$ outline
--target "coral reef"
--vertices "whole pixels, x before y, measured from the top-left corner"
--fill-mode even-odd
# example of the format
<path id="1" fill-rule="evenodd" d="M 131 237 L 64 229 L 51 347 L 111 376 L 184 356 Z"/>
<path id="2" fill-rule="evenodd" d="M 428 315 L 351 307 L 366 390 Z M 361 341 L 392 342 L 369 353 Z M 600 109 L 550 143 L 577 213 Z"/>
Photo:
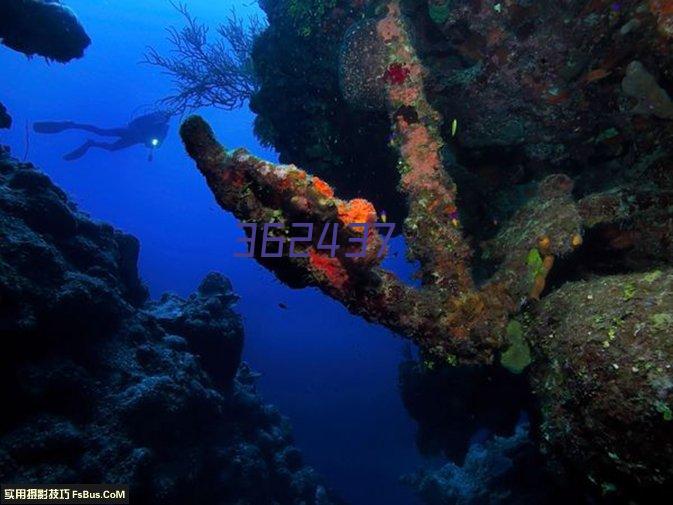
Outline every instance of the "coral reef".
<path id="1" fill-rule="evenodd" d="M 502 436 L 511 435 L 522 411 L 533 409 L 533 400 L 528 387 L 527 377 L 512 374 L 500 367 L 476 366 L 451 367 L 445 366 L 429 369 L 427 365 L 409 358 L 402 362 L 399 368 L 399 386 L 401 398 L 408 413 L 418 424 L 416 444 L 422 454 L 435 456 L 442 455 L 453 461 L 462 461 L 467 453 L 472 436 L 480 430 Z"/>
<path id="2" fill-rule="evenodd" d="M 188 340 L 191 351 L 199 357 L 203 369 L 218 386 L 224 389 L 229 387 L 239 366 L 243 344 L 243 329 L 239 318 L 233 316 L 231 306 L 237 299 L 228 280 L 217 274 L 210 274 L 205 278 L 195 294 L 184 300 L 174 294 L 166 293 L 157 301 L 148 302 L 143 308 L 153 316 L 167 333 L 179 335 Z"/>
<path id="3" fill-rule="evenodd" d="M 91 41 L 75 15 L 69 8 L 60 2 L 51 0 L 4 0 L 0 5 L 0 42 L 10 48 L 23 53 L 28 56 L 39 55 L 48 59 L 64 63 L 76 58 L 81 58 Z"/>
<path id="4" fill-rule="evenodd" d="M 392 222 L 401 222 L 406 213 L 397 188 L 399 179 L 394 172 L 397 160 L 395 153 L 388 146 L 390 131 L 382 88 L 376 84 L 377 75 L 365 74 L 362 78 L 369 81 L 379 97 L 376 109 L 353 106 L 349 101 L 357 97 L 344 98 L 341 92 L 346 81 L 359 84 L 358 69 L 364 68 L 359 59 L 366 55 L 367 61 L 378 62 L 370 46 L 363 46 L 363 53 L 343 51 L 350 44 L 343 40 L 347 32 L 366 34 L 366 30 L 357 30 L 353 25 L 361 20 L 373 3 L 356 1 L 317 2 L 300 0 L 260 1 L 270 25 L 254 44 L 253 59 L 260 89 L 251 97 L 250 108 L 256 113 L 255 132 L 262 142 L 273 146 L 279 153 L 281 162 L 311 168 L 312 173 L 330 181 L 344 198 L 351 199 L 365 195 L 378 209 L 384 209 Z M 292 6 L 303 7 L 299 12 L 315 12 L 314 16 L 297 16 Z M 322 15 L 309 8 L 313 3 L 321 4 Z M 345 61 L 354 68 L 339 66 L 338 61 Z M 360 97 L 368 103 L 371 99 L 359 92 Z M 360 88 L 345 86 L 357 93 Z M 374 22 L 363 22 L 372 28 Z M 357 41 L 368 42 L 356 36 Z M 306 21 L 310 22 L 306 31 Z"/>
<path id="5" fill-rule="evenodd" d="M 587 473 L 577 479 L 588 479 L 609 495 L 624 495 L 630 490 L 645 504 L 659 493 L 673 490 L 673 384 L 671 368 L 673 364 L 673 300 L 670 295 L 673 284 L 673 275 L 669 269 L 566 284 L 543 300 L 530 335 L 539 354 L 533 371 L 533 386 L 542 402 L 541 439 L 546 452 L 570 468 L 585 467 Z"/>
<path id="6" fill-rule="evenodd" d="M 668 121 L 631 114 L 638 101 L 623 92 L 621 85 L 630 62 L 639 61 L 657 81 L 657 87 L 670 94 L 671 73 L 669 41 L 659 29 L 671 20 L 670 2 L 604 1 L 591 2 L 519 1 L 497 3 L 433 0 L 401 3 L 415 36 L 413 42 L 425 69 L 425 94 L 431 105 L 447 120 L 441 131 L 448 151 L 445 166 L 459 185 L 460 209 L 470 209 L 459 217 L 466 232 L 478 239 L 490 238 L 524 201 L 529 184 L 557 171 L 584 178 L 588 184 L 578 184 L 576 191 L 582 193 L 611 185 L 616 178 L 627 174 L 639 162 L 637 153 L 660 149 L 670 153 L 672 126 Z M 368 34 L 381 2 L 337 1 L 328 22 L 321 25 L 320 34 L 303 39 L 285 31 L 291 17 L 275 2 L 262 3 L 269 16 L 270 27 L 255 45 L 254 58 L 261 88 L 253 98 L 253 106 L 284 162 L 306 167 L 332 183 L 346 196 L 364 195 L 398 221 L 407 214 L 399 205 L 399 195 L 380 186 L 398 183 L 391 170 L 395 165 L 384 145 L 381 120 L 383 112 L 355 115 L 337 84 L 338 76 L 348 72 L 362 77 L 351 82 L 368 84 L 356 89 L 380 104 L 383 74 L 378 64 L 358 66 L 356 58 L 342 58 L 348 65 L 339 64 L 338 56 L 353 35 L 372 54 L 379 54 L 380 42 Z M 354 131 L 367 140 L 366 147 L 352 135 Z M 369 165 L 378 152 L 380 160 L 375 168 Z M 454 118 L 458 127 L 455 137 L 451 131 Z M 289 77 L 281 74 L 289 69 L 297 69 Z M 379 186 L 371 188 L 372 173 Z M 315 137 L 325 134 L 329 144 Z"/>
<path id="7" fill-rule="evenodd" d="M 429 71 L 427 96 L 439 111 L 457 118 L 462 126 L 455 142 L 458 162 L 479 179 L 483 191 L 496 190 L 511 198 L 512 192 L 503 178 L 509 170 L 519 171 L 516 184 L 539 178 L 561 167 L 571 175 L 593 172 L 598 165 L 619 163 L 625 171 L 635 161 L 627 155 L 632 143 L 655 142 L 663 146 L 671 135 L 670 124 L 631 116 L 633 101 L 624 97 L 622 83 L 634 61 L 640 62 L 660 83 L 640 83 L 639 95 L 667 86 L 671 73 L 668 46 L 658 30 L 657 21 L 639 1 L 556 2 L 552 1 L 528 2 L 502 2 L 497 10 L 491 2 L 452 2 L 450 16 L 441 24 L 431 22 L 417 10 L 410 15 L 418 34 L 419 50 Z M 497 207 L 500 200 L 486 203 L 489 214 L 503 218 L 503 209 Z M 607 139 L 600 134 L 612 128 L 617 134 Z"/>
<path id="8" fill-rule="evenodd" d="M 343 302 L 354 312 L 384 324 L 412 338 L 434 359 L 489 362 L 501 345 L 508 314 L 516 309 L 515 300 L 535 289 L 521 282 L 527 269 L 526 254 L 538 239 L 532 233 L 518 234 L 506 244 L 510 258 L 492 282 L 476 290 L 469 268 L 471 250 L 464 238 L 457 215 L 456 186 L 443 169 L 438 115 L 424 99 L 423 70 L 415 54 L 398 3 L 392 2 L 385 17 L 378 21 L 376 29 L 394 63 L 407 69 L 403 79 L 390 79 L 385 86 L 385 96 L 395 138 L 393 143 L 400 153 L 401 189 L 407 196 L 409 212 L 405 227 L 411 257 L 420 261 L 424 289 L 419 292 L 405 287 L 389 273 L 373 269 L 375 264 L 353 261 L 342 252 L 337 261 L 322 262 L 317 276 L 310 273 L 316 270 L 316 262 L 307 260 L 267 261 L 275 271 L 284 270 L 284 280 L 300 285 L 316 285 Z M 222 207 L 235 213 L 240 219 L 260 222 L 281 216 L 288 223 L 301 215 L 299 222 L 327 222 L 344 203 L 319 191 L 304 172 L 293 167 L 279 169 L 240 150 L 229 156 L 217 142 L 211 130 L 199 117 L 186 121 L 181 131 L 189 153 L 196 161 Z M 550 177 L 540 187 L 538 198 L 545 201 L 533 215 L 524 214 L 528 228 L 554 236 L 543 252 L 550 257 L 566 254 L 571 248 L 566 245 L 579 235 L 579 218 L 567 222 L 559 206 L 569 205 L 571 214 L 574 207 L 567 196 L 572 187 L 563 176 Z M 544 281 L 545 273 L 533 277 L 532 282 Z M 438 318 L 428 321 L 428 314 L 439 314 Z M 325 276 L 325 266 L 331 271 Z"/>
<path id="9" fill-rule="evenodd" d="M 12 123 L 12 119 L 4 105 L 0 102 L 0 128 L 10 128 Z"/>
<path id="10" fill-rule="evenodd" d="M 442 361 L 490 362 L 501 341 L 500 329 L 505 327 L 507 308 L 513 305 L 498 285 L 485 287 L 483 292 L 470 292 L 453 295 L 440 287 L 431 287 L 421 290 L 408 287 L 393 274 L 378 267 L 379 234 L 371 228 L 368 238 L 365 258 L 348 257 L 348 253 L 360 248 L 349 243 L 349 231 L 343 228 L 338 241 L 339 252 L 333 259 L 319 250 L 317 242 L 310 245 L 306 257 L 257 258 L 259 262 L 276 273 L 278 277 L 293 287 L 316 286 L 343 303 L 353 312 L 373 321 L 379 322 L 413 339 L 434 359 Z M 193 116 L 182 125 L 181 132 L 188 152 L 194 158 L 221 206 L 246 222 L 313 223 L 340 222 L 343 226 L 351 220 L 342 221 L 345 214 L 338 210 L 355 205 L 371 208 L 367 222 L 373 222 L 376 216 L 371 205 L 361 200 L 344 201 L 325 193 L 322 181 L 293 166 L 278 166 L 254 157 L 242 149 L 229 154 L 215 139 L 212 130 L 201 118 Z M 281 235 L 275 237 L 286 251 L 292 235 Z M 448 262 L 446 272 L 452 272 L 453 264 Z M 490 311 L 486 303 L 492 304 Z"/>
<path id="11" fill-rule="evenodd" d="M 560 492 L 542 471 L 543 467 L 541 458 L 529 436 L 530 427 L 526 421 L 518 425 L 514 433 L 509 437 L 498 437 L 482 443 L 475 443 L 471 446 L 461 466 L 451 462 L 436 470 L 420 471 L 413 475 L 405 476 L 402 480 L 413 487 L 427 505 L 456 505 L 558 503 L 576 502 L 577 497 L 570 497 L 570 491 Z"/>
<path id="12" fill-rule="evenodd" d="M 137 240 L 78 212 L 62 191 L 32 165 L 16 162 L 5 149 L 0 151 L 0 322 L 4 348 L 0 358 L 0 390 L 6 406 L 0 425 L 0 481 L 35 483 L 100 482 L 130 484 L 132 502 L 172 504 L 196 503 L 297 504 L 337 504 L 312 470 L 303 465 L 300 452 L 293 447 L 289 424 L 273 406 L 265 405 L 255 391 L 253 372 L 239 361 L 243 337 L 240 319 L 230 308 L 236 298 L 227 279 L 211 273 L 187 301 L 170 294 L 147 304 L 147 292 L 138 278 L 136 264 L 139 248 Z"/>
<path id="13" fill-rule="evenodd" d="M 377 22 L 369 18 L 356 24 L 345 34 L 340 53 L 339 67 L 341 92 L 346 102 L 355 108 L 371 109 L 381 111 L 386 109 L 386 96 L 384 87 L 381 83 L 381 79 L 386 73 L 388 58 L 387 50 L 377 31 Z"/>
<path id="14" fill-rule="evenodd" d="M 509 314 L 515 312 L 520 297 L 538 298 L 555 257 L 564 256 L 581 244 L 581 220 L 570 195 L 573 183 L 565 176 L 550 176 L 540 184 L 532 213 L 522 209 L 504 233 L 505 238 L 497 241 L 507 258 L 491 281 L 478 289 L 474 285 L 469 263 L 472 252 L 461 230 L 456 200 L 456 185 L 443 169 L 438 115 L 424 98 L 423 70 L 415 54 L 398 3 L 392 1 L 386 15 L 378 21 L 376 29 L 394 63 L 407 69 L 403 79 L 390 79 L 385 86 L 385 96 L 395 139 L 393 143 L 400 153 L 401 189 L 407 196 L 409 215 L 405 222 L 405 234 L 410 245 L 409 257 L 419 260 L 424 288 L 419 291 L 404 286 L 390 273 L 376 269 L 376 261 L 355 261 L 346 254 L 349 250 L 344 236 L 339 244 L 343 251 L 335 259 L 315 261 L 317 252 L 309 258 L 261 261 L 292 285 L 316 285 L 342 302 L 354 312 L 381 323 L 414 339 L 426 354 L 439 361 L 490 362 L 501 347 Z M 193 116 L 183 124 L 181 133 L 189 154 L 194 158 L 221 206 L 243 220 L 261 223 L 272 221 L 321 223 L 340 220 L 339 211 L 346 203 L 334 197 L 331 188 L 326 195 L 321 179 L 319 184 L 296 167 L 278 167 L 239 151 L 229 154 L 217 143 L 212 132 L 202 119 Z M 534 249 L 545 255 L 542 266 L 530 275 L 530 252 Z M 538 245 L 539 237 L 550 237 L 554 239 Z M 288 243 L 291 237 L 278 237 Z M 373 208 L 368 221 L 373 222 Z"/>
<path id="15" fill-rule="evenodd" d="M 357 204 L 403 220 L 411 258 L 420 260 L 421 289 L 408 288 L 370 258 L 359 262 L 314 254 L 305 260 L 259 260 L 292 286 L 316 285 L 353 311 L 415 340 L 429 365 L 499 362 L 511 371 L 531 375 L 547 432 L 545 444 L 567 470 L 606 496 L 637 500 L 670 487 L 673 478 L 666 470 L 673 443 L 660 426 L 670 415 L 667 385 L 672 379 L 670 348 L 660 339 L 639 340 L 651 323 L 666 328 L 668 308 L 654 293 L 664 294 L 673 252 L 673 178 L 670 171 L 673 141 L 671 114 L 670 2 L 608 1 L 406 2 L 350 2 L 328 2 L 310 21 L 287 6 L 296 2 L 262 2 L 271 25 L 257 40 L 253 56 L 261 87 L 251 100 L 259 131 L 280 151 L 282 163 L 294 163 L 330 182 L 329 192 L 300 168 L 268 164 L 242 151 L 227 154 L 201 119 L 192 118 L 183 125 L 182 138 L 221 206 L 244 221 L 338 222 L 345 198 L 370 199 L 371 205 Z M 636 296 L 628 300 L 632 322 L 611 330 L 600 357 L 584 327 L 594 318 L 622 310 L 623 300 L 614 300 L 606 286 L 640 285 L 657 273 L 645 302 Z M 630 370 L 637 355 L 658 357 L 655 385 Z M 603 306 L 595 312 L 582 296 L 569 296 L 593 285 Z M 363 66 L 353 54 L 364 47 L 369 53 Z M 585 368 L 601 370 L 589 375 L 594 387 L 584 382 Z M 582 404 L 571 403 L 574 392 L 585 393 Z M 306 20 L 309 30 L 288 30 Z M 612 363 L 622 372 L 610 376 Z"/>

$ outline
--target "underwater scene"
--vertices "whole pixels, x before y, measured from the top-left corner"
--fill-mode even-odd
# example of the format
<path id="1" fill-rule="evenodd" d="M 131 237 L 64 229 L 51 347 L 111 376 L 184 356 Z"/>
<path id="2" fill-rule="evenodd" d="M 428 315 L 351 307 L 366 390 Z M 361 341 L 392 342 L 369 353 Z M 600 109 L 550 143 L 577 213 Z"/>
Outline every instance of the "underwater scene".
<path id="1" fill-rule="evenodd" d="M 179 505 L 387 505 L 668 504 L 673 497 L 673 0 L 0 0 L 0 503 Z"/>

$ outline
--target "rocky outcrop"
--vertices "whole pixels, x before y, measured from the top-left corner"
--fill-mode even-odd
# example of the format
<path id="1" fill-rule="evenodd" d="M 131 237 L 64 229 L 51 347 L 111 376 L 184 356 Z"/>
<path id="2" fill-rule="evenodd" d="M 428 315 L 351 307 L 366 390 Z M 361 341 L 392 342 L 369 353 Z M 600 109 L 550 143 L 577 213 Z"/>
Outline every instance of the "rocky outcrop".
<path id="1" fill-rule="evenodd" d="M 312 470 L 303 465 L 300 452 L 293 447 L 289 424 L 273 406 L 265 405 L 255 391 L 254 374 L 239 362 L 243 336 L 240 318 L 231 310 L 235 297 L 226 278 L 211 273 L 187 301 L 168 294 L 158 302 L 147 302 L 147 292 L 137 275 L 138 241 L 77 211 L 62 191 L 30 164 L 17 163 L 4 149 L 0 153 L 0 323 L 3 351 L 0 356 L 0 393 L 6 406 L 0 424 L 0 481 L 30 483 L 105 482 L 130 484 L 132 502 L 172 504 L 196 503 L 297 504 L 335 504 Z"/>
<path id="2" fill-rule="evenodd" d="M 0 4 L 0 42 L 6 46 L 29 56 L 38 55 L 57 62 L 65 63 L 73 59 L 82 57 L 86 48 L 90 45 L 91 41 L 73 11 L 59 1 L 49 0 L 3 0 Z"/>
<path id="3" fill-rule="evenodd" d="M 385 294 L 403 293 L 396 311 L 394 297 L 384 308 L 415 324 L 394 329 L 416 339 L 431 367 L 455 364 L 453 339 L 486 342 L 486 333 L 470 332 L 486 313 L 506 312 L 486 325 L 503 364 L 516 373 L 530 367 L 541 412 L 544 449 L 579 481 L 608 498 L 639 501 L 671 489 L 671 416 L 671 347 L 663 336 L 670 334 L 670 304 L 661 297 L 669 292 L 673 209 L 671 80 L 673 72 L 670 55 L 671 1 L 519 1 L 497 2 L 441 0 L 387 2 L 335 0 L 315 6 L 314 0 L 260 3 L 269 17 L 269 27 L 256 44 L 254 58 L 262 87 L 250 102 L 257 116 L 258 135 L 278 148 L 282 161 L 319 174 L 342 195 L 354 188 L 381 210 L 395 208 L 394 219 L 404 224 L 411 254 L 421 262 L 420 276 L 426 292 L 436 284 L 452 290 L 473 279 L 486 297 L 461 297 L 459 303 L 418 304 L 407 290 L 390 288 L 390 275 L 382 275 L 360 298 L 358 281 L 351 284 L 354 311 L 387 325 L 398 320 L 363 308 L 382 285 Z M 416 174 L 424 176 L 422 190 L 401 209 L 399 195 L 382 189 L 393 180 L 404 193 Z M 381 127 L 382 91 L 397 109 L 390 129 Z M 448 205 L 427 174 L 456 182 L 446 186 L 457 200 Z M 382 62 L 380 41 L 396 49 Z M 401 148 L 400 162 L 390 161 L 390 147 Z M 239 159 L 263 168 L 262 163 L 239 153 Z M 224 159 L 203 148 L 206 161 Z M 226 210 L 249 211 L 249 205 L 229 205 Z M 435 399 L 442 406 L 460 394 Z M 441 328 L 432 325 L 453 320 L 457 325 Z M 444 233 L 463 235 L 460 241 L 445 238 Z M 468 244 L 472 252 L 462 255 L 460 244 Z M 379 165 L 375 171 L 368 164 L 373 158 Z M 226 184 L 213 188 L 218 197 Z M 470 269 L 470 276 L 451 275 Z M 355 57 L 365 47 L 367 58 Z M 367 142 L 350 141 L 353 134 Z M 227 170 L 212 171 L 225 178 Z"/>
<path id="4" fill-rule="evenodd" d="M 541 442 L 551 460 L 569 469 L 586 469 L 586 474 L 576 476 L 577 481 L 591 481 L 608 497 L 632 497 L 636 503 L 655 503 L 660 496 L 673 492 L 673 383 L 671 373 L 673 362 L 673 298 L 669 295 L 673 289 L 673 272 L 669 268 L 650 272 L 600 278 L 589 281 L 569 283 L 543 300 L 529 336 L 539 353 L 532 370 L 533 385 L 541 404 Z"/>
<path id="5" fill-rule="evenodd" d="M 441 135 L 446 144 L 445 167 L 460 187 L 461 221 L 467 232 L 479 239 L 491 238 L 524 202 L 531 183 L 560 170 L 577 179 L 577 195 L 611 187 L 649 158 L 644 153 L 660 152 L 670 158 L 673 133 L 671 116 L 670 1 L 580 2 L 536 1 L 489 2 L 454 0 L 401 1 L 401 5 L 414 33 L 414 45 L 425 68 L 426 98 L 444 119 Z M 298 0 L 290 2 L 260 2 L 269 19 L 269 28 L 258 41 L 253 54 L 261 86 L 252 100 L 259 136 L 275 146 L 283 163 L 294 163 L 331 182 L 343 196 L 364 195 L 399 223 L 406 213 L 394 188 L 398 181 L 396 162 L 386 144 L 393 139 L 384 121 L 384 112 L 370 105 L 379 103 L 386 74 L 379 60 L 380 46 L 370 27 L 383 13 L 382 2 L 341 0 L 322 2 L 322 10 L 311 9 L 312 0 Z M 367 57 L 352 58 L 360 47 Z"/>
<path id="6" fill-rule="evenodd" d="M 149 303 L 146 308 L 168 333 L 180 335 L 188 340 L 190 350 L 198 356 L 204 369 L 219 387 L 226 388 L 230 386 L 239 366 L 243 344 L 243 330 L 240 318 L 232 312 L 231 305 L 239 299 L 232 291 L 230 281 L 218 274 L 209 274 L 198 288 L 197 293 L 193 294 L 186 300 L 169 293 L 163 295 L 159 301 Z"/>
<path id="7" fill-rule="evenodd" d="M 525 376 L 512 374 L 500 367 L 471 366 L 455 367 L 447 366 L 429 369 L 427 365 L 408 358 L 399 367 L 399 390 L 405 409 L 418 425 L 416 444 L 420 452 L 426 455 L 444 456 L 453 461 L 462 461 L 469 449 L 472 436 L 480 430 L 503 436 L 511 434 L 522 412 L 532 408 L 533 403 Z"/>
<path id="8" fill-rule="evenodd" d="M 544 473 L 541 457 L 529 435 L 529 426 L 526 421 L 517 426 L 511 437 L 497 437 L 484 442 L 477 442 L 471 445 L 462 465 L 450 462 L 436 470 L 425 470 L 403 477 L 403 481 L 415 489 L 424 502 L 429 505 L 470 505 L 493 504 L 521 505 L 533 503 L 546 504 L 578 503 L 578 497 L 572 495 L 572 489 L 560 490 L 553 485 Z"/>
<path id="9" fill-rule="evenodd" d="M 340 90 L 351 77 L 358 83 L 358 77 L 338 69 L 343 38 L 352 24 L 361 19 L 367 2 L 307 0 L 289 1 L 262 0 L 260 4 L 269 22 L 269 28 L 255 42 L 253 58 L 261 89 L 251 97 L 250 108 L 257 114 L 254 131 L 262 143 L 275 146 L 282 163 L 294 163 L 334 183 L 343 198 L 353 198 L 365 195 L 379 208 L 386 209 L 391 222 L 400 222 L 405 213 L 404 203 L 396 189 L 399 179 L 395 169 L 397 160 L 393 150 L 386 147 L 390 137 L 390 125 L 385 111 L 351 106 Z M 357 43 L 350 46 L 354 54 L 361 48 L 360 56 L 375 63 L 376 56 L 370 48 Z"/>

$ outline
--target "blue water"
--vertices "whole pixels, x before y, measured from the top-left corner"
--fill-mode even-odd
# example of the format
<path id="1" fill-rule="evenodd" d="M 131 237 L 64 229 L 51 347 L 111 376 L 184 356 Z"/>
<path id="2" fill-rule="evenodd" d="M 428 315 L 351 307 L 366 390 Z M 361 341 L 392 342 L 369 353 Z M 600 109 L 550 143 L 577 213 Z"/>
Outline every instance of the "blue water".
<path id="1" fill-rule="evenodd" d="M 170 80 L 152 68 L 139 63 L 148 44 L 166 53 L 165 27 L 182 21 L 166 0 L 67 1 L 78 14 L 94 42 L 83 59 L 66 65 L 50 64 L 0 47 L 0 67 L 11 79 L 0 79 L 0 96 L 15 120 L 12 131 L 0 134 L 0 142 L 11 146 L 15 155 L 37 164 L 71 195 L 82 210 L 138 237 L 141 242 L 140 270 L 154 297 L 167 290 L 187 296 L 208 271 L 219 270 L 230 278 L 241 298 L 237 308 L 244 318 L 246 334 L 245 357 L 263 375 L 259 387 L 267 401 L 276 404 L 293 423 L 297 443 L 309 464 L 313 465 L 338 492 L 352 504 L 410 505 L 417 502 L 409 490 L 397 482 L 399 475 L 412 471 L 422 464 L 414 446 L 414 425 L 404 410 L 396 388 L 398 363 L 401 359 L 403 342 L 389 331 L 366 323 L 315 290 L 292 291 L 274 280 L 273 276 L 253 261 L 232 256 L 242 247 L 235 240 L 241 236 L 234 219 L 219 209 L 192 161 L 185 155 L 177 134 L 178 122 L 174 120 L 168 139 L 151 164 L 142 146 L 115 153 L 94 150 L 78 162 L 66 163 L 60 157 L 83 142 L 83 133 L 71 132 L 53 136 L 26 135 L 27 121 L 69 119 L 106 126 L 125 125 L 135 113 L 170 92 Z M 259 156 L 274 160 L 277 154 L 258 145 L 252 134 L 253 115 L 245 108 L 235 111 L 201 110 L 225 145 L 244 146 Z M 225 17 L 233 5 L 242 14 L 258 11 L 257 5 L 229 0 L 193 0 L 188 3 L 193 15 L 214 22 Z M 399 256 L 390 259 L 394 269 L 408 276 L 412 269 Z M 403 249 L 398 239 L 395 250 Z"/>

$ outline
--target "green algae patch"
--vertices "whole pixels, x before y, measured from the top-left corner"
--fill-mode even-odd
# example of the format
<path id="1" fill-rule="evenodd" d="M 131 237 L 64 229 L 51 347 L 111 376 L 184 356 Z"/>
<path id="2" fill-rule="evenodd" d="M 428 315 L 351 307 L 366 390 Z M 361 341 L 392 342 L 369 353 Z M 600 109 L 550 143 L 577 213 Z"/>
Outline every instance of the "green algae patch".
<path id="1" fill-rule="evenodd" d="M 308 37 L 312 35 L 336 5 L 336 0 L 289 0 L 286 5 L 287 12 L 296 26 L 297 34 L 303 37 Z"/>
<path id="2" fill-rule="evenodd" d="M 542 271 L 543 267 L 543 260 L 537 248 L 534 248 L 529 251 L 527 258 L 527 263 L 528 267 L 532 274 L 536 275 Z"/>
<path id="3" fill-rule="evenodd" d="M 529 281 L 534 282 L 537 277 L 541 275 L 545 277 L 546 273 L 544 266 L 544 261 L 540 253 L 537 248 L 532 248 L 529 252 L 526 259 L 526 263 L 528 272 Z"/>
<path id="4" fill-rule="evenodd" d="M 429 16 L 433 22 L 440 25 L 445 23 L 449 17 L 450 14 L 451 2 L 450 0 L 445 0 L 444 2 L 436 3 L 429 3 L 428 10 Z"/>
<path id="5" fill-rule="evenodd" d="M 673 412 L 669 406 L 663 402 L 662 401 L 658 401 L 655 405 L 657 412 L 661 413 L 664 421 L 672 421 L 673 419 Z"/>
<path id="6" fill-rule="evenodd" d="M 658 270 L 654 271 L 647 274 L 643 277 L 644 281 L 645 281 L 650 284 L 654 282 L 660 278 L 662 274 L 662 272 Z"/>
<path id="7" fill-rule="evenodd" d="M 624 301 L 628 301 L 634 298 L 635 295 L 637 290 L 635 284 L 630 283 L 626 283 L 623 289 L 623 297 Z"/>
<path id="8" fill-rule="evenodd" d="M 607 141 L 616 137 L 619 136 L 619 131 L 614 128 L 609 128 L 598 135 L 595 141 L 595 143 L 601 143 Z"/>
<path id="9" fill-rule="evenodd" d="M 655 330 L 660 331 L 666 330 L 668 328 L 673 325 L 673 315 L 668 313 L 657 313 L 650 316 L 650 321 Z"/>
<path id="10" fill-rule="evenodd" d="M 523 336 L 523 327 L 518 321 L 514 320 L 507 325 L 507 339 L 509 343 L 509 347 L 503 352 L 500 359 L 501 365 L 514 374 L 518 374 L 522 373 L 532 360 L 531 352 L 529 347 Z"/>

